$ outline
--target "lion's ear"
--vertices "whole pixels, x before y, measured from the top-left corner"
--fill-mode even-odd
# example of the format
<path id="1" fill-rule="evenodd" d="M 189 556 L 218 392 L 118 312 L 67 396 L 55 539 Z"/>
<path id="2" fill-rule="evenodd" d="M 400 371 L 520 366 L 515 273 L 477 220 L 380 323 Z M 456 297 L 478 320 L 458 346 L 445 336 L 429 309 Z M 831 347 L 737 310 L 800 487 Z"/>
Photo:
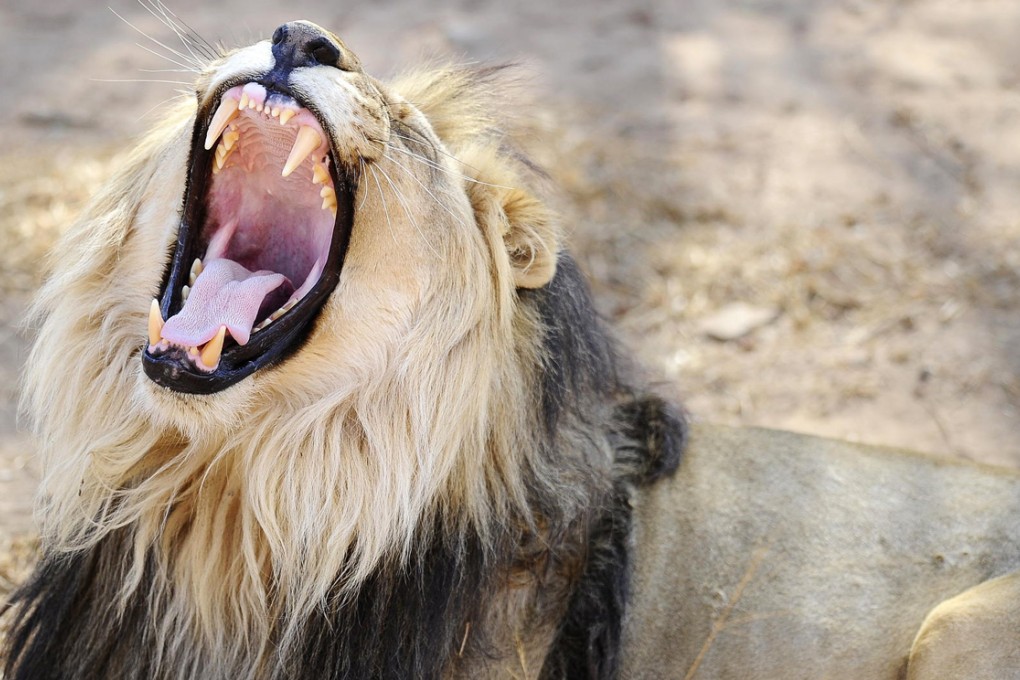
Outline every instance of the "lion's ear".
<path id="1" fill-rule="evenodd" d="M 507 230 L 504 235 L 504 243 L 508 253 L 516 285 L 520 288 L 538 288 L 547 284 L 555 274 L 560 242 L 554 218 L 544 204 L 523 190 L 513 189 L 504 197 L 502 209 L 506 220 Z"/>
<path id="2" fill-rule="evenodd" d="M 516 288 L 538 288 L 547 284 L 555 274 L 558 255 L 562 245 L 559 222 L 555 214 L 530 188 L 527 175 L 535 171 L 518 158 L 505 155 L 490 147 L 476 146 L 464 148 L 461 157 L 465 174 L 469 179 L 467 189 L 479 226 L 488 231 L 494 250 L 500 238 L 505 249 Z"/>

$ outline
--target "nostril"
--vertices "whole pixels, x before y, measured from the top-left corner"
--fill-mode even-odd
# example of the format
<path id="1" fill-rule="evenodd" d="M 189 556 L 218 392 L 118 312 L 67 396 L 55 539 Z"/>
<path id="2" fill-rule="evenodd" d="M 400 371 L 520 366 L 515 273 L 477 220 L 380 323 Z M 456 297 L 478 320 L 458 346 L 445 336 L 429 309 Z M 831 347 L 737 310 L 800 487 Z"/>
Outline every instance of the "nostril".
<path id="1" fill-rule="evenodd" d="M 316 62 L 322 65 L 337 66 L 340 58 L 340 52 L 337 46 L 325 38 L 316 38 L 309 42 L 307 49 Z"/>
<path id="2" fill-rule="evenodd" d="M 272 37 L 272 44 L 275 45 L 279 44 L 285 39 L 286 35 L 286 25 L 282 25 L 276 29 Z"/>

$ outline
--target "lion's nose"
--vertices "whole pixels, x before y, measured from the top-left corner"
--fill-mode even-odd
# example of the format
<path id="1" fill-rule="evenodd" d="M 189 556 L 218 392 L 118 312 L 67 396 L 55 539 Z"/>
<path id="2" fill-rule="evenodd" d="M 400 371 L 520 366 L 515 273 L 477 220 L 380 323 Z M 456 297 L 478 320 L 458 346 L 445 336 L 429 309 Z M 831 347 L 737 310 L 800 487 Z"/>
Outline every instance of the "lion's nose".
<path id="1" fill-rule="evenodd" d="M 303 21 L 295 21 L 284 24 L 277 28 L 272 37 L 272 51 L 275 58 L 277 67 L 288 71 L 294 68 L 321 65 L 342 68 L 342 51 L 333 38 L 325 30 L 314 24 Z"/>

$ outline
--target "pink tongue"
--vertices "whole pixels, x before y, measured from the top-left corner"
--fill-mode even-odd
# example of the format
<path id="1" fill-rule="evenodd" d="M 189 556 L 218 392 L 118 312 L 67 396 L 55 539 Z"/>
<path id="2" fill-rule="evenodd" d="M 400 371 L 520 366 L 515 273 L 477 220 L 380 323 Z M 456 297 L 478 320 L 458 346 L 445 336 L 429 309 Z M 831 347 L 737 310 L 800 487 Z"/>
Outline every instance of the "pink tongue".
<path id="1" fill-rule="evenodd" d="M 261 305 L 266 296 L 287 280 L 283 274 L 267 271 L 251 272 L 241 265 L 229 259 L 214 259 L 205 264 L 204 270 L 197 278 L 181 311 L 167 320 L 162 331 L 162 337 L 176 344 L 188 347 L 200 346 L 213 338 L 221 326 L 225 326 L 238 344 L 243 345 L 248 342 Z"/>

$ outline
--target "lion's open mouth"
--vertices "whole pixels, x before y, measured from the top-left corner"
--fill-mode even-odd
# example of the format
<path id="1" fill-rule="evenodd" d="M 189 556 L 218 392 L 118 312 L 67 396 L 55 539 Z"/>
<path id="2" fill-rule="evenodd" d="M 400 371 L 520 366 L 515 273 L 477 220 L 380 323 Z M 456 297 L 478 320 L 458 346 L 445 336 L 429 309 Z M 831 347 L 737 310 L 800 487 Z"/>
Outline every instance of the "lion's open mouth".
<path id="1" fill-rule="evenodd" d="M 215 111 L 199 117 L 193 140 L 192 163 L 182 222 L 169 272 L 165 276 L 160 298 L 150 308 L 149 341 L 142 358 L 147 375 L 161 385 L 189 393 L 216 392 L 280 358 L 297 345 L 312 319 L 337 284 L 352 220 L 354 184 L 353 168 L 338 168 L 329 138 L 314 113 L 288 94 L 255 82 L 231 86 L 220 95 Z"/>

